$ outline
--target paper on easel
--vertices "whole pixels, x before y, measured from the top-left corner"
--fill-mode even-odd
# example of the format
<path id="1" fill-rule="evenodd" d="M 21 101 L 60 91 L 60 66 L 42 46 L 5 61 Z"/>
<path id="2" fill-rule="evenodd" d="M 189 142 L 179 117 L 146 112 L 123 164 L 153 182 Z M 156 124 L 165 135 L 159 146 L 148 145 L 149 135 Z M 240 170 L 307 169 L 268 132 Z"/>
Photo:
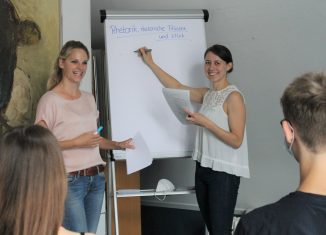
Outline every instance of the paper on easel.
<path id="1" fill-rule="evenodd" d="M 188 90 L 184 90 L 167 88 L 163 88 L 162 90 L 165 98 L 171 109 L 179 121 L 183 124 L 190 124 L 186 119 L 186 113 L 183 111 L 186 109 L 190 111 L 192 111 L 192 106 L 190 100 L 190 93 Z"/>
<path id="2" fill-rule="evenodd" d="M 136 132 L 138 133 L 133 137 L 133 142 L 135 146 L 135 149 L 126 149 L 126 156 L 127 170 L 127 174 L 130 174 L 140 170 L 152 164 L 153 159 L 147 146 L 140 132 Z"/>

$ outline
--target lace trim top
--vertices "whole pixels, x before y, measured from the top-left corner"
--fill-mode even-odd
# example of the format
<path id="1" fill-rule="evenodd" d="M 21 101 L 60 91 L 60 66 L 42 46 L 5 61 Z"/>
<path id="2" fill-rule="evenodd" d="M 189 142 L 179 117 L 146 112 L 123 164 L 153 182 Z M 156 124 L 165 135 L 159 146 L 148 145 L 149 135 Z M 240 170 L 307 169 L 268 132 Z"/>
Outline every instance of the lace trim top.
<path id="1" fill-rule="evenodd" d="M 231 92 L 235 91 L 239 92 L 239 91 L 234 85 L 230 85 L 225 88 L 221 90 L 214 90 L 210 89 L 205 95 L 204 100 L 202 107 L 203 112 L 205 111 L 203 110 L 213 109 L 217 109 L 224 104 L 224 102 L 228 96 Z"/>
<path id="2" fill-rule="evenodd" d="M 201 166 L 210 168 L 216 171 L 222 171 L 231 174 L 248 178 L 250 177 L 248 159 L 247 138 L 245 129 L 242 145 L 237 149 L 232 147 L 219 140 L 214 134 L 207 129 L 202 127 L 197 127 L 197 130 L 195 144 L 195 148 L 193 152 L 193 159 L 200 162 Z M 199 111 L 201 113 L 211 120 L 217 125 L 227 131 L 230 131 L 228 123 L 228 117 L 223 108 L 223 105 L 228 96 L 233 92 L 237 92 L 242 94 L 235 85 L 230 85 L 223 89 L 218 91 L 212 89 L 208 90 L 204 97 L 203 103 Z"/>

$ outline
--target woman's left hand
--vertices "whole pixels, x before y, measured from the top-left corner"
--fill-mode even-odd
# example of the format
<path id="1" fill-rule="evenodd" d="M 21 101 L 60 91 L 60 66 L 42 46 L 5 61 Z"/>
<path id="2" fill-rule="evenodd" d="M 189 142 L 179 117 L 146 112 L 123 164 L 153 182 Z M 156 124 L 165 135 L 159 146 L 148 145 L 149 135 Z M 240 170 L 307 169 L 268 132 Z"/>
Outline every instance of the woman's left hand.
<path id="1" fill-rule="evenodd" d="M 208 120 L 207 117 L 206 117 L 202 114 L 198 112 L 192 112 L 188 110 L 184 109 L 186 110 L 184 110 L 186 114 L 187 114 L 186 119 L 187 120 L 193 124 L 205 127 L 205 123 L 206 124 Z"/>
<path id="2" fill-rule="evenodd" d="M 116 146 L 118 150 L 119 149 L 124 150 L 128 148 L 129 149 L 134 149 L 135 147 L 134 142 L 133 144 L 132 138 L 130 138 L 128 139 L 120 142 L 116 142 Z"/>

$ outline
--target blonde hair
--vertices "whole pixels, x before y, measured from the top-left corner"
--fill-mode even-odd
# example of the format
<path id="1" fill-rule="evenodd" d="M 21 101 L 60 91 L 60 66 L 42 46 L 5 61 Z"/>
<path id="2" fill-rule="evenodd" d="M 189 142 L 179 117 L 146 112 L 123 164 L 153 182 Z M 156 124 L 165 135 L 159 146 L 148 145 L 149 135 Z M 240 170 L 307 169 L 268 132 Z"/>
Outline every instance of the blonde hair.
<path id="1" fill-rule="evenodd" d="M 35 125 L 36 126 L 17 127 L 4 134 L 0 140 L 0 234 L 13 235 L 57 235 L 62 222 L 64 210 L 64 203 L 67 190 L 66 178 L 63 160 L 60 149 L 55 138 L 48 129 Z"/>
<path id="2" fill-rule="evenodd" d="M 60 52 L 59 55 L 56 60 L 54 65 L 54 69 L 53 73 L 49 79 L 47 83 L 47 88 L 48 90 L 52 90 L 54 87 L 60 83 L 63 77 L 62 69 L 59 66 L 60 60 L 65 59 L 68 57 L 73 49 L 81 49 L 85 51 L 89 59 L 89 52 L 87 48 L 82 42 L 72 40 L 65 43 Z"/>

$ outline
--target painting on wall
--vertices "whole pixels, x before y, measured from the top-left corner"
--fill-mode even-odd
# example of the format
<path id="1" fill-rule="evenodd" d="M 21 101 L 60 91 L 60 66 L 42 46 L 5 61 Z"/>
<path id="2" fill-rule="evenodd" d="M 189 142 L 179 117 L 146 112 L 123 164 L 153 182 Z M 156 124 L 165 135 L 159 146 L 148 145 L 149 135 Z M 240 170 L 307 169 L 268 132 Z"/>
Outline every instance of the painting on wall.
<path id="1" fill-rule="evenodd" d="M 55 1 L 49 0 L 0 0 L 0 66 L 0 134 L 12 127 L 25 124 L 31 124 L 34 122 L 36 106 L 39 99 L 46 90 L 46 84 L 49 77 L 52 72 L 53 64 L 60 47 L 60 0 Z"/>

